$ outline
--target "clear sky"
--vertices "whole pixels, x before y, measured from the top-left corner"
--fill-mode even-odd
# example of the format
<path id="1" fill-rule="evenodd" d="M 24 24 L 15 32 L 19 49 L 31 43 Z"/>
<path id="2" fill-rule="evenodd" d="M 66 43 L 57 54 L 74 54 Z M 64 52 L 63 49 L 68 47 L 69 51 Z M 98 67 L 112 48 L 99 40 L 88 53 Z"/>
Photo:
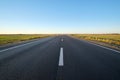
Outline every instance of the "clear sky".
<path id="1" fill-rule="evenodd" d="M 5 33 L 9 34 L 18 33 L 18 34 L 25 33 L 68 33 L 120 33 L 120 0 L 0 0 L 0 34 L 5 34 Z"/>

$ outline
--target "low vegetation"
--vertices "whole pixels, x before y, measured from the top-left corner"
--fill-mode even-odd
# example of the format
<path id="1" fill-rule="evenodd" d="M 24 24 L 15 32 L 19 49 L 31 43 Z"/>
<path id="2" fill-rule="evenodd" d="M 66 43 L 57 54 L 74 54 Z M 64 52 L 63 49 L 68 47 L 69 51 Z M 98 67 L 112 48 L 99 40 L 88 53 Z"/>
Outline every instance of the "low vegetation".
<path id="1" fill-rule="evenodd" d="M 120 34 L 72 34 L 72 36 L 82 39 L 89 40 L 95 42 L 100 42 L 108 45 L 116 48 L 120 49 Z"/>
<path id="2" fill-rule="evenodd" d="M 19 42 L 29 40 L 34 39 L 46 37 L 50 36 L 52 35 L 42 34 L 7 34 L 9 35 L 5 34 L 3 35 L 2 33 L 0 36 L 0 45 L 4 45 L 5 44 Z"/>

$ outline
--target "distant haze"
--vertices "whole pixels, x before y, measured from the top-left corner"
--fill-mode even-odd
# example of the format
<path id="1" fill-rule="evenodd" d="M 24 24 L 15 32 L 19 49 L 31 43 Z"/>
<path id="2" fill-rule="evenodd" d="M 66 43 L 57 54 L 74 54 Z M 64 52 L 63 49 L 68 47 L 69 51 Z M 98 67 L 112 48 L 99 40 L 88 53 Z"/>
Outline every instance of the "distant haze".
<path id="1" fill-rule="evenodd" d="M 66 34 L 73 33 L 120 33 L 120 0 L 0 0 L 0 34 L 44 34 L 52 34 L 56 33 L 61 34 L 68 33 Z"/>

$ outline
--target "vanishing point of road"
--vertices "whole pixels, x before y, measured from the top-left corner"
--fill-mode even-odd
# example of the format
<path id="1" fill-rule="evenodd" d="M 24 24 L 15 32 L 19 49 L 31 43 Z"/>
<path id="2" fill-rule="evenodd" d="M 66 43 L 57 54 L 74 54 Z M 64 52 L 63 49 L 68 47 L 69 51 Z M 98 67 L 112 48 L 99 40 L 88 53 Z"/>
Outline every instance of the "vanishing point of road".
<path id="1" fill-rule="evenodd" d="M 0 80 L 120 80 L 120 52 L 115 50 L 100 46 L 86 41 L 73 38 L 69 36 L 67 36 L 61 35 L 63 36 L 51 37 L 40 39 L 30 41 L 16 44 L 16 45 L 7 46 L 7 47 L 0 48 Z"/>

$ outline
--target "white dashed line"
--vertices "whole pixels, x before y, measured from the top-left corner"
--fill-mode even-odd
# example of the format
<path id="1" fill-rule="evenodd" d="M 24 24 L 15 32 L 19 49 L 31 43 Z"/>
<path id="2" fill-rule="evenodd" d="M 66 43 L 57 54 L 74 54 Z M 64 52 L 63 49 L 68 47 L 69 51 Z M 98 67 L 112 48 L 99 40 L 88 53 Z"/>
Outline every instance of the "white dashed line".
<path id="1" fill-rule="evenodd" d="M 61 41 L 63 42 L 64 40 L 62 37 Z"/>
<path id="2" fill-rule="evenodd" d="M 59 62 L 59 66 L 64 66 L 63 55 L 63 48 L 61 46 L 60 51 Z"/>

